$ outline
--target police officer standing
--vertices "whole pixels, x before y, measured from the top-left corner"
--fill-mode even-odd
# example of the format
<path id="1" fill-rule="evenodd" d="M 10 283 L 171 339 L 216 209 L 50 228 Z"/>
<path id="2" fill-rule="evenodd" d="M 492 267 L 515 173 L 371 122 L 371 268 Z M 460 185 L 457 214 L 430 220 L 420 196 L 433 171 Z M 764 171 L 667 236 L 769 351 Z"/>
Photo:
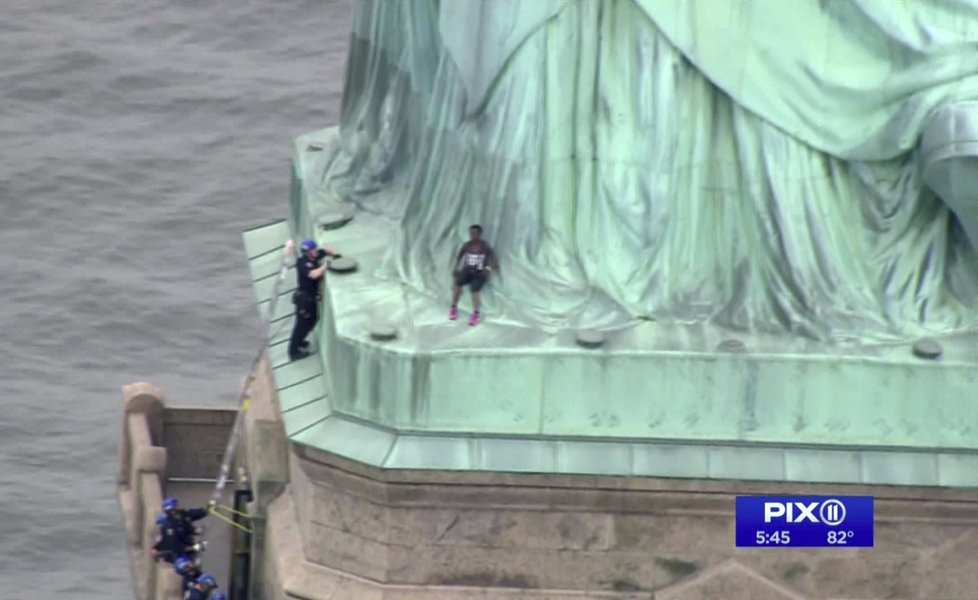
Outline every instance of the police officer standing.
<path id="1" fill-rule="evenodd" d="M 341 255 L 331 248 L 318 248 L 315 240 L 305 240 L 301 245 L 302 254 L 298 259 L 296 265 L 298 282 L 293 301 L 296 306 L 295 322 L 288 350 L 290 360 L 296 361 L 309 355 L 307 337 L 315 327 L 319 316 L 319 304 L 321 300 L 320 284 L 328 265 L 322 262 L 327 258 L 337 258 Z"/>
<path id="2" fill-rule="evenodd" d="M 193 523 L 208 516 L 207 509 L 180 509 L 176 498 L 167 498 L 162 505 L 162 514 L 158 517 L 156 522 L 159 532 L 159 539 L 153 547 L 154 555 L 168 563 L 174 563 L 178 557 L 189 552 L 194 552 L 192 548 L 196 542 L 197 527 Z"/>

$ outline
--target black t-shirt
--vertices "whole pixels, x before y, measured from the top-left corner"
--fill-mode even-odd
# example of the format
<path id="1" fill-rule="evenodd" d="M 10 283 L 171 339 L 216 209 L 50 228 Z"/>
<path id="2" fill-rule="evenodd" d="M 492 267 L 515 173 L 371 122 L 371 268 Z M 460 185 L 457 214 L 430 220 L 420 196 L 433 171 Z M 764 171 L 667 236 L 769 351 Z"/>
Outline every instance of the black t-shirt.
<path id="1" fill-rule="evenodd" d="M 495 258 L 493 250 L 488 243 L 481 239 L 468 241 L 461 248 L 456 269 L 460 271 L 464 270 L 475 271 L 481 271 L 488 267 L 493 266 Z"/>
<path id="2" fill-rule="evenodd" d="M 319 288 L 320 280 L 310 278 L 309 273 L 321 266 L 323 260 L 327 255 L 324 250 L 319 249 L 315 258 L 309 258 L 308 254 L 304 253 L 299 258 L 296 264 L 297 274 L 297 284 L 298 290 L 308 296 L 315 296 L 319 294 Z"/>

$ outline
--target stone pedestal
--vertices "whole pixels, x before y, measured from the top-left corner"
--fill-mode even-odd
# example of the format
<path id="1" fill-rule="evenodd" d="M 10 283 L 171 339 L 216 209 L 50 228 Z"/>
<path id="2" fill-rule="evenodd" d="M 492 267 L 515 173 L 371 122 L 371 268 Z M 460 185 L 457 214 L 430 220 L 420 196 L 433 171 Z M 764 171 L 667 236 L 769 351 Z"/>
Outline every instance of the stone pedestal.
<path id="1" fill-rule="evenodd" d="M 978 572 L 973 567 L 978 546 L 978 493 L 918 488 L 756 483 L 576 476 L 386 471 L 368 468 L 320 451 L 293 446 L 289 487 L 269 508 L 268 532 L 263 549 L 265 600 L 292 598 L 390 598 L 418 600 L 480 598 L 596 598 L 780 600 L 969 598 L 978 584 Z M 739 494 L 861 494 L 876 496 L 876 547 L 872 549 L 784 549 L 740 550 L 734 549 L 734 497 Z"/>

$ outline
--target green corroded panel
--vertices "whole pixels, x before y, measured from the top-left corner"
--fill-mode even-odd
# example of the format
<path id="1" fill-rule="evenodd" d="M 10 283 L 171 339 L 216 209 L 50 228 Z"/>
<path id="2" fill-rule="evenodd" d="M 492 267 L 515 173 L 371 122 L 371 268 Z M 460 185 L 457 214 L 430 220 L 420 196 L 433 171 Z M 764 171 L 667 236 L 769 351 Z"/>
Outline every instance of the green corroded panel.
<path id="1" fill-rule="evenodd" d="M 291 437 L 309 428 L 326 419 L 329 415 L 329 404 L 327 398 L 321 398 L 283 412 L 282 416 L 285 427 L 286 434 Z"/>
<path id="2" fill-rule="evenodd" d="M 785 452 L 785 473 L 786 479 L 794 481 L 829 482 L 835 482 L 840 480 L 851 481 L 862 481 L 862 461 L 859 453 L 852 451 L 841 451 L 806 449 L 790 449 Z"/>
<path id="3" fill-rule="evenodd" d="M 273 274 L 253 281 L 253 287 L 255 296 L 258 301 L 262 302 L 270 299 L 276 283 L 278 274 L 278 270 L 281 266 L 281 257 L 280 255 L 276 270 Z M 279 287 L 279 294 L 291 294 L 296 287 L 296 275 L 295 270 L 290 268 L 286 274 L 286 278 Z"/>
<path id="4" fill-rule="evenodd" d="M 290 237 L 288 223 L 283 220 L 245 231 L 243 236 L 246 254 L 250 262 L 259 259 L 276 249 L 281 249 L 285 242 Z M 281 264 L 280 256 L 277 263 Z"/>
<path id="5" fill-rule="evenodd" d="M 327 389 L 323 376 L 317 376 L 312 379 L 304 381 L 288 387 L 284 387 L 278 390 L 278 394 L 280 407 L 283 412 L 308 403 L 321 398 L 327 397 Z M 313 357 L 305 359 L 311 362 L 315 362 Z"/>
<path id="6" fill-rule="evenodd" d="M 276 386 L 279 390 L 296 385 L 322 375 L 322 369 L 321 362 L 310 358 L 297 361 L 289 362 L 275 368 L 273 373 L 275 380 Z"/>
<path id="7" fill-rule="evenodd" d="M 251 277 L 253 281 L 261 281 L 267 278 L 272 278 L 279 273 L 282 265 L 282 255 L 283 245 L 280 241 L 279 244 L 266 252 L 259 255 L 249 261 Z M 260 301 L 267 299 L 267 294 L 258 297 Z"/>
<path id="8" fill-rule="evenodd" d="M 478 447 L 478 464 L 482 470 L 508 472 L 551 473 L 557 471 L 557 442 L 551 441 L 528 439 L 510 439 L 506 440 L 489 438 L 479 440 Z"/>
<path id="9" fill-rule="evenodd" d="M 938 480 L 937 485 L 951 487 L 978 487 L 978 456 L 964 454 L 938 454 Z"/>
<path id="10" fill-rule="evenodd" d="M 765 446 L 719 446 L 711 446 L 708 450 L 708 473 L 711 478 L 722 479 L 735 479 L 781 481 L 786 479 L 784 448 Z"/>
<path id="11" fill-rule="evenodd" d="M 405 468 L 417 468 L 412 465 L 425 464 L 429 469 L 440 470 L 476 470 L 478 465 L 473 462 L 473 447 L 476 443 L 470 438 L 419 436 L 402 435 L 397 437 L 390 454 L 387 459 L 385 466 L 392 469 Z"/>
<path id="12" fill-rule="evenodd" d="M 740 332 L 768 331 L 835 344 L 897 343 L 918 336 L 973 332 L 978 326 L 978 218 L 973 161 L 978 154 L 978 3 L 941 0 L 850 0 L 834 2 L 767 0 L 622 0 L 611 2 L 556 0 L 419 0 L 410 2 L 360 1 L 349 55 L 339 140 L 318 133 L 301 138 L 295 153 L 300 229 L 338 199 L 397 221 L 384 240 L 390 251 L 378 267 L 387 276 L 432 296 L 444 296 L 448 262 L 472 222 L 480 222 L 500 257 L 501 270 L 484 297 L 487 312 L 551 332 L 570 327 L 615 329 L 650 318 L 660 322 L 715 323 Z M 324 142 L 323 150 L 309 153 L 306 144 L 314 138 Z M 479 36 L 466 25 L 478 20 Z"/>
<path id="13" fill-rule="evenodd" d="M 294 310 L 294 306 L 292 303 L 292 292 L 280 293 L 274 307 L 275 311 L 271 320 L 273 322 L 292 317 Z M 258 309 L 263 316 L 267 314 L 271 304 L 271 300 L 267 300 L 258 303 Z"/>
<path id="14" fill-rule="evenodd" d="M 294 436 L 293 441 L 329 452 L 376 467 L 385 467 L 387 458 L 394 444 L 396 437 L 393 433 L 358 423 L 332 417 Z"/>
<path id="15" fill-rule="evenodd" d="M 272 324 L 269 335 L 270 343 L 274 345 L 280 345 L 288 341 L 291 335 L 292 323 L 283 319 Z"/>
<path id="16" fill-rule="evenodd" d="M 271 344 L 268 349 L 268 354 L 270 362 L 273 368 L 284 366 L 290 362 L 288 355 L 288 345 L 287 340 L 282 340 L 277 343 Z M 286 335 L 290 334 L 291 329 L 284 329 L 288 332 Z"/>
<path id="17" fill-rule="evenodd" d="M 696 478 L 709 478 L 709 447 L 694 445 L 648 444 L 641 444 L 635 443 L 632 448 L 632 474 L 639 476 L 675 477 Z"/>
<path id="18" fill-rule="evenodd" d="M 610 475 L 631 474 L 633 470 L 632 465 L 632 449 L 629 443 L 594 442 L 586 445 L 579 444 L 572 442 L 558 442 L 557 447 L 557 471 L 563 473 L 580 474 L 584 473 Z"/>
<path id="19" fill-rule="evenodd" d="M 797 447 L 678 444 L 662 444 L 650 441 L 625 443 L 597 440 L 577 440 L 553 441 L 506 438 L 427 436 L 395 433 L 333 414 L 321 420 L 328 407 L 323 401 L 315 401 L 289 410 L 285 414 L 302 411 L 309 416 L 301 418 L 303 430 L 290 437 L 295 442 L 381 468 L 536 473 L 594 474 L 617 476 L 664 477 L 855 484 L 978 487 L 978 457 L 890 450 L 885 452 L 865 449 L 823 450 Z"/>
<path id="20" fill-rule="evenodd" d="M 939 482 L 939 462 L 937 453 L 924 453 L 903 456 L 901 461 L 894 461 L 891 453 L 878 451 L 867 451 L 862 454 L 862 481 L 868 484 L 915 485 L 936 486 Z"/>

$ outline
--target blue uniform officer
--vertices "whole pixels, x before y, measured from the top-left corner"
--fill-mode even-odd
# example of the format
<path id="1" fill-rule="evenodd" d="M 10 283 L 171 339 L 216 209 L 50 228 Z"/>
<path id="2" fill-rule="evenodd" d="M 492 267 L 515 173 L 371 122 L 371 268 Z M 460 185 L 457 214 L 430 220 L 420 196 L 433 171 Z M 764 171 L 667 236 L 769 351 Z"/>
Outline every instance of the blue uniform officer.
<path id="1" fill-rule="evenodd" d="M 184 600 L 213 600 L 220 592 L 214 593 L 217 587 L 217 583 L 214 577 L 209 574 L 205 573 L 200 575 L 184 594 Z"/>
<path id="2" fill-rule="evenodd" d="M 175 561 L 174 566 L 175 570 L 182 580 L 181 593 L 185 594 L 195 582 L 198 577 L 200 577 L 201 573 L 195 561 L 191 558 L 187 556 L 182 556 Z"/>
<path id="3" fill-rule="evenodd" d="M 159 539 L 153 547 L 154 554 L 169 563 L 174 563 L 177 558 L 188 552 L 195 543 L 195 537 L 197 532 L 194 522 L 205 518 L 208 514 L 207 509 L 179 509 L 177 500 L 173 498 L 167 498 L 162 505 L 162 513 L 157 519 L 156 524 L 159 530 Z"/>
<path id="4" fill-rule="evenodd" d="M 301 245 L 302 254 L 296 262 L 297 278 L 297 289 L 293 297 L 293 301 L 296 307 L 294 328 L 291 337 L 288 350 L 290 360 L 298 360 L 309 355 L 307 337 L 316 326 L 319 316 L 319 304 L 321 300 L 320 283 L 329 264 L 324 264 L 324 259 L 341 257 L 335 250 L 328 248 L 319 248 L 314 240 L 305 240 Z"/>

